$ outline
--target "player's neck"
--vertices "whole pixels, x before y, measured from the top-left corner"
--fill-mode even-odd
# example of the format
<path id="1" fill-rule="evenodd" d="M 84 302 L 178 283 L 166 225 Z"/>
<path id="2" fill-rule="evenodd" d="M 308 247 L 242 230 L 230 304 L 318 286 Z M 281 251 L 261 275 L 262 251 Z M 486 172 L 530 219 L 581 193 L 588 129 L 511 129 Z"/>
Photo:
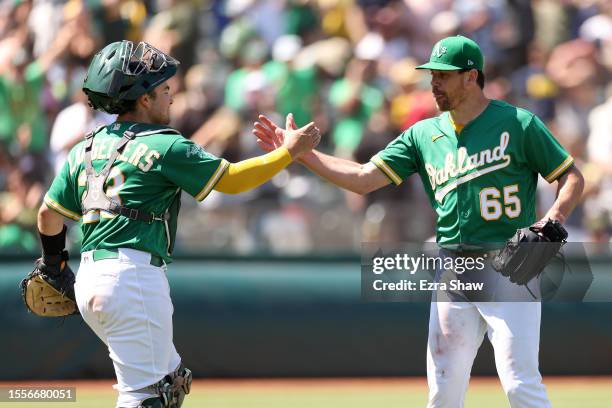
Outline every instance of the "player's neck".
<path id="1" fill-rule="evenodd" d="M 457 108 L 450 111 L 450 114 L 454 123 L 461 125 L 465 125 L 478 116 L 486 109 L 490 101 L 481 91 L 472 96 L 468 96 Z"/>
<path id="2" fill-rule="evenodd" d="M 147 123 L 151 123 L 150 119 L 147 115 L 140 111 L 132 111 L 134 112 L 129 112 L 118 116 L 116 121 L 119 122 L 128 122 Z"/>

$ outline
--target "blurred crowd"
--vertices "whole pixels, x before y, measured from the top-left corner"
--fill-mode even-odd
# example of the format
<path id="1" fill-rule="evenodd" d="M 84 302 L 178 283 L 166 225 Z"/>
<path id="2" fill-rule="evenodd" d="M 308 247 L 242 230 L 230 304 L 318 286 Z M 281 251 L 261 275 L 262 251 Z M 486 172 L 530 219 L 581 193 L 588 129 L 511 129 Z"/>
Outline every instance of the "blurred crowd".
<path id="1" fill-rule="evenodd" d="M 429 74 L 412 68 L 428 59 L 433 43 L 448 35 L 463 34 L 479 42 L 485 55 L 486 96 L 523 106 L 540 116 L 575 158 L 587 181 L 583 202 L 568 222 L 573 241 L 610 241 L 612 217 L 612 0 L 79 0 L 0 0 L 0 248 L 5 251 L 37 251 L 36 213 L 48 184 L 64 162 L 67 152 L 98 124 L 112 123 L 114 117 L 92 111 L 80 89 L 91 57 L 102 46 L 117 40 L 147 41 L 181 61 L 180 71 L 170 82 L 175 94 L 171 112 L 173 126 L 211 152 L 234 162 L 260 153 L 250 129 L 260 112 L 284 124 L 283 116 L 292 111 L 299 125 L 314 120 L 323 133 L 320 150 L 364 162 L 414 122 L 438 114 L 429 89 Z M 185 198 L 177 247 L 187 251 L 207 251 L 295 253 L 356 251 L 363 241 L 421 241 L 433 236 L 435 220 L 417 176 L 398 187 L 387 187 L 365 197 L 342 191 L 316 178 L 296 163 L 256 191 L 234 197 L 214 193 L 201 204 Z M 553 202 L 557 186 L 541 183 L 538 193 L 541 214 Z"/>

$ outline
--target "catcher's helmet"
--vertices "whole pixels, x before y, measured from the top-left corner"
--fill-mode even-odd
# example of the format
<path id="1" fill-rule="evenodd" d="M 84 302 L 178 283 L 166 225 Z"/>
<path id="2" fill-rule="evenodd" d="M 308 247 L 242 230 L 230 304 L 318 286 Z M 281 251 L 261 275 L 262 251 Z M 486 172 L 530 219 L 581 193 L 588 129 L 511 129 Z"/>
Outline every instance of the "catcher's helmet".
<path id="1" fill-rule="evenodd" d="M 174 75 L 177 71 L 178 61 L 147 43 L 141 42 L 135 46 L 133 42 L 124 40 L 107 45 L 92 58 L 82 89 L 88 96 L 90 105 L 95 109 L 102 110 L 112 114 L 120 114 L 125 112 L 127 101 L 134 101 L 140 96 L 151 90 Z"/>

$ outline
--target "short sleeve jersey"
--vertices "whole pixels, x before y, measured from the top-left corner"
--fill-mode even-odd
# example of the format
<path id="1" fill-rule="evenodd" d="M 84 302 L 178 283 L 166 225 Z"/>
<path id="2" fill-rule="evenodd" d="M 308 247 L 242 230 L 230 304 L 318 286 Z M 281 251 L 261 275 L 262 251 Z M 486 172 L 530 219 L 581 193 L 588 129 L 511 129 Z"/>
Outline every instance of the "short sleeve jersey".
<path id="1" fill-rule="evenodd" d="M 93 210 L 83 214 L 81 201 L 86 189 L 86 181 L 84 157 L 84 141 L 72 149 L 64 166 L 53 182 L 44 199 L 47 206 L 67 217 L 80 221 L 83 234 L 82 251 L 98 249 L 129 248 L 145 251 L 162 257 L 166 262 L 170 261 L 176 233 L 176 224 L 180 202 L 180 191 L 184 190 L 201 202 L 208 195 L 228 167 L 229 163 L 208 153 L 202 148 L 182 136 L 160 126 L 139 123 L 136 129 L 140 136 L 129 142 L 113 164 L 105 185 L 105 194 L 124 206 L 159 215 L 169 212 L 170 218 L 167 222 L 155 221 L 150 224 L 103 211 Z M 124 131 L 134 124 L 130 122 L 117 122 L 97 132 L 94 138 L 91 156 L 94 170 L 99 173 L 120 141 Z"/>
<path id="2" fill-rule="evenodd" d="M 538 117 L 527 111 L 501 101 L 492 100 L 484 112 L 467 124 L 458 135 L 453 128 L 448 111 L 437 117 L 418 122 L 399 136 L 370 160 L 397 186 L 412 173 L 419 173 L 431 203 L 437 214 L 437 240 L 439 244 L 492 245 L 502 243 L 514 234 L 516 230 L 532 224 L 536 219 L 536 190 L 538 173 L 551 183 L 566 171 L 573 163 L 573 159 L 554 137 Z"/>

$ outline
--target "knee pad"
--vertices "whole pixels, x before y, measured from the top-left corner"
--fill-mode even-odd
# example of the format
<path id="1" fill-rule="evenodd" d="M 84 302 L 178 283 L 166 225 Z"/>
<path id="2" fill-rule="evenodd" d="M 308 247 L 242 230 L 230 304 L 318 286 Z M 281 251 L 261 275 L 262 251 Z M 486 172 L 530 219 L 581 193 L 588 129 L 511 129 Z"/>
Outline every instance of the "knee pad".
<path id="1" fill-rule="evenodd" d="M 165 406 L 160 398 L 161 397 L 151 397 L 146 399 L 141 402 L 138 408 L 164 408 Z"/>
<path id="2" fill-rule="evenodd" d="M 167 375 L 157 383 L 152 386 L 159 397 L 149 398 L 143 401 L 140 408 L 181 408 L 186 394 L 190 392 L 192 380 L 192 372 L 181 363 L 175 371 Z M 149 404 L 145 406 L 145 402 Z"/>

